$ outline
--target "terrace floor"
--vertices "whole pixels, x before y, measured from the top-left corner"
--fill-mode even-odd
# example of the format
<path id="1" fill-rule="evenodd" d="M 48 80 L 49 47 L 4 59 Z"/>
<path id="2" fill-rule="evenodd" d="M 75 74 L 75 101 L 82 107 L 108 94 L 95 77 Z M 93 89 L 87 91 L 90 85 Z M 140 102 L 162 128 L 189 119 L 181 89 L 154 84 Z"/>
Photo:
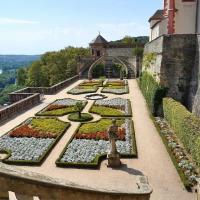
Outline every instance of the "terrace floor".
<path id="1" fill-rule="evenodd" d="M 129 191 L 127 190 L 137 189 L 136 180 L 136 175 L 144 175 L 148 177 L 149 183 L 153 190 L 151 196 L 151 200 L 195 200 L 197 195 L 195 192 L 187 192 L 181 182 L 178 174 L 171 160 L 153 123 L 149 117 L 149 115 L 144 98 L 135 80 L 128 80 L 130 93 L 122 95 L 118 95 L 106 93 L 109 99 L 119 97 L 129 99 L 131 100 L 133 117 L 138 154 L 138 158 L 125 159 L 121 159 L 123 167 L 114 169 L 106 166 L 107 160 L 102 161 L 99 169 L 86 169 L 64 168 L 60 168 L 56 167 L 55 162 L 58 157 L 78 125 L 78 122 L 71 122 L 71 126 L 64 135 L 41 166 L 17 166 L 17 167 L 34 172 L 57 178 L 64 179 L 75 184 L 83 185 L 95 188 L 124 190 Z M 86 94 L 76 95 L 67 94 L 67 92 L 82 81 L 81 79 L 55 95 L 45 95 L 45 98 L 42 103 L 14 117 L 0 125 L 0 136 L 4 134 L 28 118 L 31 117 L 40 110 L 56 99 L 69 98 L 83 100 L 85 100 L 84 95 Z M 94 100 L 88 100 L 88 103 L 82 112 L 87 112 Z M 67 116 L 60 117 L 60 119 L 64 121 L 68 121 Z M 94 122 L 101 117 L 97 115 L 94 115 Z M 0 153 L 1 160 L 5 156 Z M 96 92 L 100 93 L 101 88 Z"/>

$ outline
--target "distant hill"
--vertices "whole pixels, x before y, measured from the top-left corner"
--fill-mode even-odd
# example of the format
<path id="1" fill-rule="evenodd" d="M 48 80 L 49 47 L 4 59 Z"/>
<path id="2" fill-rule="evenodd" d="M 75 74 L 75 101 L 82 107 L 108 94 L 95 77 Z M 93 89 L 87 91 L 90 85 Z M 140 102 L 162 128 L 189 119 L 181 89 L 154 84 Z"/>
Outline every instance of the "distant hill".
<path id="1" fill-rule="evenodd" d="M 140 36 L 136 37 L 131 37 L 135 39 L 135 43 L 145 43 L 149 42 L 149 36 Z M 109 42 L 111 43 L 115 44 L 113 43 L 118 43 L 118 44 L 122 43 L 122 38 L 121 40 L 111 41 Z"/>
<path id="2" fill-rule="evenodd" d="M 20 68 L 28 65 L 34 61 L 38 60 L 40 59 L 40 55 L 0 55 L 0 69 L 3 69 L 3 71 L 11 70 Z"/>

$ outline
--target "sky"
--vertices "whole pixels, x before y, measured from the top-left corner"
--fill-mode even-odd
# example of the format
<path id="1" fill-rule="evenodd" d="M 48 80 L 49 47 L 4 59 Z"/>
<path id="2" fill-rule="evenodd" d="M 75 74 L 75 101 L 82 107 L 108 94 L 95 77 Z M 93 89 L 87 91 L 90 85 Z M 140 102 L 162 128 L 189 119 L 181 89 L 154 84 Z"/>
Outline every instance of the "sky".
<path id="1" fill-rule="evenodd" d="M 68 46 L 81 47 L 88 47 L 90 42 L 100 33 L 108 42 L 121 39 L 126 35 L 134 37 L 137 36 L 149 36 L 150 31 L 148 19 L 159 9 L 163 9 L 163 0 L 154 0 L 152 1 L 146 0 L 82 0 L 0 0 L 0 54 L 20 54 L 31 55 L 42 54 L 48 51 L 58 51 Z"/>

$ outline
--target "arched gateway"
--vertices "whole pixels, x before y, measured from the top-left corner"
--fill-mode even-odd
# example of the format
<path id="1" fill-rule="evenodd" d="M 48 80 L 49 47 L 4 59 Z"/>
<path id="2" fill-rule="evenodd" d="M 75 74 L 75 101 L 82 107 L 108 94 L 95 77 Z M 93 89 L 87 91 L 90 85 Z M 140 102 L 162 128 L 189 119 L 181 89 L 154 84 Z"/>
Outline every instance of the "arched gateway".
<path id="1" fill-rule="evenodd" d="M 144 44 L 121 44 L 110 43 L 107 41 L 99 34 L 96 38 L 92 40 L 89 44 L 91 48 L 91 57 L 87 58 L 78 58 L 77 61 L 77 71 L 79 75 L 80 78 L 85 78 L 92 79 L 92 72 L 94 68 L 97 64 L 103 64 L 104 68 L 105 76 L 108 78 L 114 78 L 114 74 L 112 68 L 112 66 L 116 63 L 120 63 L 125 68 L 126 72 L 126 78 L 135 78 L 135 77 L 139 71 L 139 63 L 138 63 L 136 58 L 132 53 L 133 49 L 137 46 L 144 46 Z"/>

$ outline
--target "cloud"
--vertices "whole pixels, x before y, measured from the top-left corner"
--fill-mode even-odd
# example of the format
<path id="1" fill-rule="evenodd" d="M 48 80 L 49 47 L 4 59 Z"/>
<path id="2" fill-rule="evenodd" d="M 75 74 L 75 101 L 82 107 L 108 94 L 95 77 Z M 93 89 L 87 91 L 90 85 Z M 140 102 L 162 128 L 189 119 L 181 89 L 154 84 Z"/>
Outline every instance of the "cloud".
<path id="1" fill-rule="evenodd" d="M 0 24 L 37 24 L 40 22 L 36 22 L 24 20 L 11 19 L 7 18 L 0 18 Z"/>

